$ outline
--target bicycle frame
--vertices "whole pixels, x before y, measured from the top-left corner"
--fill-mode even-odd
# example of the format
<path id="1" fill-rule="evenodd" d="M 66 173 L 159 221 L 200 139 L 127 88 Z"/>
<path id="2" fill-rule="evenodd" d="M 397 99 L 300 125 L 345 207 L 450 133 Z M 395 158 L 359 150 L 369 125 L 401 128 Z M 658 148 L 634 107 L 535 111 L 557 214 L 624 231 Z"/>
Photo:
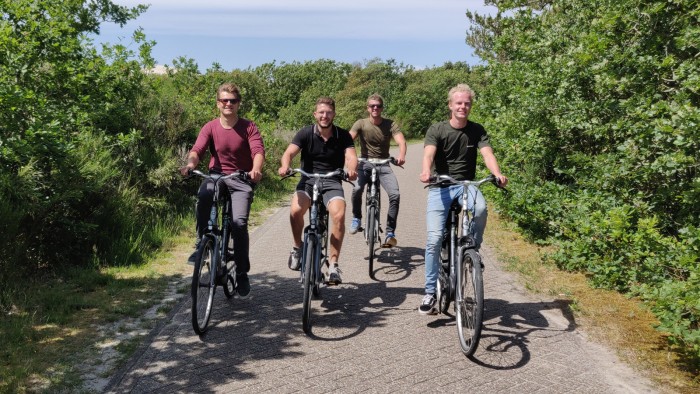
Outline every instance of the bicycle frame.
<path id="1" fill-rule="evenodd" d="M 440 175 L 432 180 L 431 184 L 443 184 L 462 185 L 463 189 L 459 204 L 454 203 L 450 208 L 446 225 L 448 233 L 447 235 L 449 248 L 448 255 L 448 269 L 447 294 L 448 300 L 455 299 L 456 302 L 462 302 L 460 294 L 455 294 L 458 281 L 457 275 L 458 269 L 462 264 L 461 260 L 465 250 L 476 248 L 476 244 L 473 231 L 473 212 L 468 208 L 469 204 L 469 186 L 474 186 L 478 188 L 483 184 L 487 182 L 495 182 L 495 177 L 491 176 L 478 181 L 470 181 L 458 180 L 446 175 Z M 462 214 L 461 221 L 461 226 L 458 226 L 460 212 Z M 441 292 L 440 285 L 437 292 Z M 474 193 L 474 199 L 477 197 Z"/>
<path id="2" fill-rule="evenodd" d="M 321 199 L 321 179 L 337 177 L 343 174 L 342 170 L 333 171 L 326 174 L 311 174 L 299 169 L 291 169 L 283 179 L 293 175 L 299 173 L 310 179 L 315 179 L 312 191 L 312 198 L 309 213 L 309 224 L 304 230 L 303 248 L 301 260 L 301 274 L 304 291 L 302 319 L 303 330 L 306 334 L 311 334 L 311 295 L 318 296 L 320 284 L 323 278 L 321 273 L 322 259 L 327 258 L 328 236 L 328 212 Z M 309 252 L 315 254 L 309 262 Z M 312 268 L 307 264 L 313 264 Z"/>
<path id="3" fill-rule="evenodd" d="M 229 273 L 235 268 L 235 262 L 228 268 L 229 250 L 227 243 L 230 238 L 231 222 L 231 216 L 230 195 L 226 194 L 222 198 L 221 187 L 226 179 L 237 177 L 243 180 L 247 179 L 247 174 L 241 171 L 227 175 L 206 175 L 199 171 L 195 170 L 190 173 L 212 181 L 214 185 L 210 215 L 205 233 L 201 235 L 198 260 L 195 264 L 192 281 L 192 320 L 194 331 L 201 335 L 206 331 L 211 314 L 214 296 L 217 286 L 222 285 L 227 298 L 233 297 L 236 287 L 235 276 Z M 223 202 L 221 229 L 218 223 L 219 206 Z M 207 270 L 209 271 L 208 277 L 199 275 Z"/>
<path id="4" fill-rule="evenodd" d="M 322 246 L 319 248 L 314 248 L 315 254 L 313 261 L 315 262 L 313 269 L 313 278 L 314 283 L 319 283 L 321 277 L 321 262 L 324 257 L 327 250 L 328 242 L 327 231 L 328 213 L 325 206 L 321 201 L 320 182 L 320 177 L 316 177 L 313 189 L 311 205 L 309 212 L 309 224 L 304 231 L 304 240 L 303 244 L 305 245 L 310 241 Z M 306 256 L 307 250 L 303 247 L 301 272 L 305 272 L 304 264 L 306 263 Z"/>

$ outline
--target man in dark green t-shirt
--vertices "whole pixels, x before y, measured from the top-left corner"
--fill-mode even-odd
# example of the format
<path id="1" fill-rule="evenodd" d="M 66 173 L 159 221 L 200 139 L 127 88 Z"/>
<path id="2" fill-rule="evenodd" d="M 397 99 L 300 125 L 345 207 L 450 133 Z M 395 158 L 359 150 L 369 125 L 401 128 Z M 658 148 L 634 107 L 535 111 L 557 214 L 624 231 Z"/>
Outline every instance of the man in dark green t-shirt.
<path id="1" fill-rule="evenodd" d="M 505 186 L 508 180 L 501 172 L 484 127 L 477 123 L 467 120 L 473 103 L 474 93 L 467 84 L 459 84 L 448 92 L 448 106 L 451 112 L 449 120 L 433 124 L 427 131 L 424 144 L 424 152 L 420 180 L 427 184 L 433 172 L 439 175 L 448 175 L 459 180 L 473 180 L 475 176 L 477 151 L 482 155 L 485 165 L 497 179 L 501 186 Z M 434 314 L 436 300 L 435 296 L 440 264 L 439 258 L 442 239 L 448 213 L 453 201 L 462 195 L 464 186 L 459 184 L 446 187 L 434 187 L 429 190 L 426 213 L 427 235 L 425 254 L 425 294 L 419 307 L 420 314 Z M 480 248 L 487 219 L 486 201 L 478 188 L 470 187 L 470 192 L 476 197 L 469 200 L 471 206 L 467 206 L 474 215 L 474 226 L 476 247 Z"/>

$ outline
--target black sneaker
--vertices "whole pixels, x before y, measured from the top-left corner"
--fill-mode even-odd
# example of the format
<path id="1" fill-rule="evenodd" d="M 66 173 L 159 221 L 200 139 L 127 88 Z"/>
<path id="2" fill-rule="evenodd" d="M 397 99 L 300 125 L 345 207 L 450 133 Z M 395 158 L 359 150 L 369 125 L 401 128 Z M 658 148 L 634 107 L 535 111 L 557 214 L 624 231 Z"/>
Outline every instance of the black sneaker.
<path id="1" fill-rule="evenodd" d="M 435 313 L 436 298 L 434 294 L 426 294 L 423 298 L 421 304 L 418 309 L 419 313 L 425 315 L 431 314 Z"/>
<path id="2" fill-rule="evenodd" d="M 247 298 L 250 293 L 250 284 L 248 276 L 246 273 L 236 274 L 236 283 L 237 281 L 236 291 L 240 298 Z"/>
<path id="3" fill-rule="evenodd" d="M 200 258 L 199 253 L 199 247 L 201 240 L 197 239 L 195 243 L 194 250 L 186 262 L 190 265 L 195 265 L 196 261 Z"/>

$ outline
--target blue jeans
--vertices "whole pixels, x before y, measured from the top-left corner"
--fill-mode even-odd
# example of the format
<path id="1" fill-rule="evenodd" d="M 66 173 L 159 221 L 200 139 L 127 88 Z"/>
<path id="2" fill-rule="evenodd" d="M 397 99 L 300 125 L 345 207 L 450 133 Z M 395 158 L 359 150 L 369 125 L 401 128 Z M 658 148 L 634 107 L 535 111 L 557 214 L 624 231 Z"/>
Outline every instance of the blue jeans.
<path id="1" fill-rule="evenodd" d="M 390 164 L 386 164 L 381 166 L 376 166 L 379 184 L 386 191 L 389 201 L 386 224 L 386 233 L 395 232 L 396 228 L 400 202 L 400 195 L 398 182 Z M 360 161 L 357 172 L 358 174 L 357 182 L 353 188 L 351 197 L 352 205 L 353 218 L 362 219 L 362 197 L 366 184 L 370 181 L 371 175 L 372 165 L 367 165 Z"/>
<path id="2" fill-rule="evenodd" d="M 448 213 L 453 201 L 457 199 L 461 201 L 464 185 L 453 185 L 448 187 L 440 188 L 435 187 L 429 189 L 426 214 L 427 234 L 425 253 L 425 294 L 435 294 L 439 275 L 440 251 Z M 477 250 L 480 246 L 482 241 L 487 219 L 487 209 L 486 202 L 482 194 L 477 188 L 470 186 L 468 192 L 468 208 L 474 215 L 473 229 Z"/>

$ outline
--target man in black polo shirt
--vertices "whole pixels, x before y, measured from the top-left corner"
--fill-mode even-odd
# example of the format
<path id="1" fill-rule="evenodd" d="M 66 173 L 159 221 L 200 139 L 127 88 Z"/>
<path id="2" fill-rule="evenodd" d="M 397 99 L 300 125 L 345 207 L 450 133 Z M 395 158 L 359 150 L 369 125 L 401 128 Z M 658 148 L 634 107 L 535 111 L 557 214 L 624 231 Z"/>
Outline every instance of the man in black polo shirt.
<path id="1" fill-rule="evenodd" d="M 280 176 L 284 176 L 290 168 L 291 161 L 301 151 L 301 168 L 308 173 L 326 173 L 345 167 L 349 180 L 356 180 L 357 158 L 353 141 L 348 131 L 333 125 L 335 114 L 335 101 L 327 97 L 322 97 L 317 100 L 314 113 L 316 123 L 303 128 L 297 133 L 281 158 L 281 165 L 278 171 Z M 345 232 L 345 214 L 346 206 L 341 180 L 324 180 L 322 194 L 324 203 L 327 208 L 332 224 L 330 231 L 330 245 L 328 279 L 329 285 L 342 283 L 338 260 Z M 289 267 L 294 270 L 299 270 L 304 222 L 304 216 L 311 204 L 311 197 L 314 181 L 303 176 L 297 185 L 290 207 L 290 220 L 294 245 L 289 258 Z"/>

